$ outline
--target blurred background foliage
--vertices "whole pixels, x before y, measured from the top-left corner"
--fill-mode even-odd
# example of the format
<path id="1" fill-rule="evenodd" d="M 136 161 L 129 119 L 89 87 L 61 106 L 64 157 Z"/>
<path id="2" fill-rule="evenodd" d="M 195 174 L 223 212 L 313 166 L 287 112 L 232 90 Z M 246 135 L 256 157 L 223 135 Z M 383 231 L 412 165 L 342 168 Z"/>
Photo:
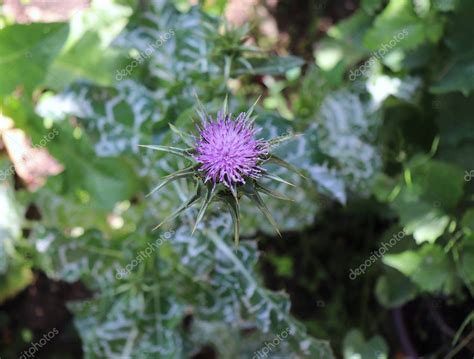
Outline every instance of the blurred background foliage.
<path id="1" fill-rule="evenodd" d="M 36 355 L 51 358 L 248 358 L 288 327 L 293 334 L 270 353 L 272 358 L 389 358 L 407 355 L 429 358 L 471 358 L 474 352 L 474 121 L 474 46 L 474 3 L 470 0 L 288 0 L 202 1 L 172 0 L 4 1 L 0 15 L 0 357 L 15 358 L 55 326 L 60 333 Z M 194 130 L 196 95 L 211 114 L 219 110 L 228 95 L 232 112 L 246 111 L 260 95 L 257 121 L 264 139 L 295 132 L 301 135 L 278 148 L 278 155 L 304 171 L 307 181 L 276 168 L 271 170 L 298 187 L 273 186 L 295 202 L 265 199 L 284 236 L 275 239 L 273 230 L 250 203 L 241 204 L 243 241 L 234 249 L 228 215 L 217 204 L 193 237 L 191 231 L 196 213 L 192 211 L 157 232 L 150 231 L 193 191 L 189 183 L 180 182 L 149 198 L 144 197 L 165 175 L 186 165 L 180 160 L 139 148 L 138 144 L 177 144 L 181 140 L 168 126 Z M 167 232 L 173 236 L 120 280 L 116 272 L 134 260 L 141 250 Z M 383 257 L 370 263 L 364 275 L 348 276 L 401 230 L 406 233 Z"/>

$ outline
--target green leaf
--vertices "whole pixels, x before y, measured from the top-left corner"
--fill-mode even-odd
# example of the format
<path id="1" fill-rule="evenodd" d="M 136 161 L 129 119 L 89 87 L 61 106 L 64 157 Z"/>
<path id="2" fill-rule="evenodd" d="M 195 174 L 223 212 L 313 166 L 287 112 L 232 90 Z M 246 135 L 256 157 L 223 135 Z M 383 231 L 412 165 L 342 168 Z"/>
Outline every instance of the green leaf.
<path id="1" fill-rule="evenodd" d="M 87 148 L 81 148 L 81 144 L 76 141 L 70 141 L 65 131 L 48 147 L 65 167 L 65 171 L 58 176 L 62 181 L 61 195 L 72 195 L 85 206 L 87 204 L 96 206 L 103 209 L 112 209 L 117 202 L 131 199 L 136 193 L 140 185 L 140 181 L 130 161 L 125 158 L 115 157 L 109 157 L 105 158 L 95 157 Z M 70 146 L 73 142 L 76 146 Z"/>
<path id="2" fill-rule="evenodd" d="M 398 270 L 407 276 L 411 276 L 419 268 L 422 258 L 420 254 L 414 251 L 405 251 L 398 254 L 390 254 L 385 256 L 383 260 L 385 264 L 394 268 Z"/>
<path id="3" fill-rule="evenodd" d="M 343 343 L 343 359 L 363 358 L 388 359 L 388 347 L 383 337 L 377 335 L 373 337 L 366 341 L 364 338 L 362 333 L 357 329 L 353 329 L 346 334 Z"/>
<path id="4" fill-rule="evenodd" d="M 472 286 L 474 285 L 474 238 L 471 234 L 471 236 L 466 237 L 463 241 L 460 251 L 460 274 L 465 283 Z"/>
<path id="5" fill-rule="evenodd" d="M 449 64 L 447 69 L 441 78 L 430 88 L 431 92 L 438 94 L 456 91 L 460 91 L 464 93 L 468 93 L 474 89 L 474 57 L 467 59 L 455 59 Z"/>
<path id="6" fill-rule="evenodd" d="M 30 265 L 24 263 L 18 262 L 14 262 L 9 266 L 7 274 L 0 274 L 0 304 L 9 299 L 13 298 L 34 281 L 34 275 L 31 269 Z"/>
<path id="7" fill-rule="evenodd" d="M 438 292 L 444 289 L 448 289 L 454 277 L 453 265 L 440 246 L 425 244 L 416 251 L 407 251 L 397 254 L 384 255 L 383 262 L 387 265 L 396 269 L 410 278 L 422 291 L 433 292 Z"/>
<path id="8" fill-rule="evenodd" d="M 410 279 L 399 272 L 394 270 L 388 270 L 387 273 L 378 278 L 375 288 L 375 294 L 379 302 L 386 308 L 394 308 L 399 307 L 410 301 L 416 297 L 418 293 L 418 288 Z"/>
<path id="9" fill-rule="evenodd" d="M 452 165 L 457 165 L 469 173 L 474 167 L 474 157 L 469 155 L 474 151 L 474 123 L 471 119 L 471 114 L 474 110 L 474 93 L 467 97 L 459 93 L 455 93 L 435 97 L 434 104 L 437 111 L 436 124 L 438 126 L 441 140 L 438 151 L 439 159 Z"/>
<path id="10" fill-rule="evenodd" d="M 106 0 L 104 1 L 91 1 L 90 6 L 82 11 L 74 13 L 69 22 L 70 32 L 66 44 L 61 53 L 52 64 L 45 82 L 48 88 L 62 90 L 73 81 L 80 80 L 85 80 L 103 85 L 111 85 L 124 77 L 122 74 L 129 71 L 132 63 L 136 67 L 133 59 L 129 58 L 126 51 L 112 47 L 112 41 L 126 25 L 132 10 L 128 7 L 120 5 L 113 1 Z"/>
<path id="11" fill-rule="evenodd" d="M 464 178 L 462 169 L 455 165 L 423 157 L 413 157 L 404 175 L 411 182 L 406 185 L 398 187 L 400 189 L 394 192 L 394 198 L 392 205 L 398 213 L 406 232 L 413 235 L 417 243 L 436 241 L 446 230 L 450 222 L 449 214 L 455 207 L 463 194 Z"/>
<path id="12" fill-rule="evenodd" d="M 394 201 L 392 205 L 400 216 L 400 221 L 407 233 L 413 235 L 418 244 L 426 241 L 432 243 L 443 234 L 449 223 L 449 218 L 440 206 L 439 202 L 434 201 L 430 203 L 422 200 L 417 189 L 421 187 L 412 187 L 408 188 L 403 188 Z"/>
<path id="13" fill-rule="evenodd" d="M 53 63 L 45 81 L 49 88 L 60 90 L 64 89 L 68 85 L 77 80 L 87 80 L 91 82 L 103 85 L 111 85 L 117 81 L 117 78 L 122 79 L 127 75 L 121 75 L 125 70 L 134 60 L 130 59 L 127 62 L 126 54 L 122 51 L 109 48 L 103 48 L 100 42 L 99 34 L 92 32 L 88 32 L 66 52 L 60 55 Z"/>
<path id="14" fill-rule="evenodd" d="M 361 5 L 362 8 L 368 13 L 372 15 L 373 14 L 383 5 L 383 0 L 362 0 Z"/>
<path id="15" fill-rule="evenodd" d="M 349 18 L 341 20 L 336 24 L 330 28 L 327 34 L 328 36 L 320 41 L 314 53 L 316 63 L 322 72 L 318 77 L 320 83 L 323 78 L 333 85 L 341 85 L 343 80 L 344 73 L 347 67 L 355 65 L 370 54 L 369 50 L 363 45 L 363 38 L 372 23 L 372 17 L 367 14 L 367 12 L 361 9 L 352 14 Z M 312 96 L 308 93 L 301 96 L 307 96 L 309 101 L 314 100 L 315 95 L 320 97 L 317 93 Z M 321 91 L 321 86 L 317 86 L 319 91 Z M 313 86 L 317 85 L 313 81 Z M 314 77 L 314 75 L 309 76 Z"/>
<path id="16" fill-rule="evenodd" d="M 455 165 L 448 163 L 434 160 L 430 160 L 420 165 L 414 165 L 411 170 L 412 174 L 413 184 L 421 189 L 421 197 L 429 203 L 439 203 L 440 206 L 449 210 L 454 208 L 461 197 L 463 193 L 463 187 L 465 183 L 464 178 L 464 173 L 463 169 Z"/>
<path id="17" fill-rule="evenodd" d="M 474 233 L 474 210 L 473 208 L 469 208 L 464 214 L 461 221 L 461 225 L 462 225 L 464 229 L 470 233 Z"/>
<path id="18" fill-rule="evenodd" d="M 393 48 L 400 49 L 412 49 L 426 41 L 437 42 L 442 35 L 443 27 L 443 23 L 433 15 L 422 19 L 417 16 L 414 10 L 413 3 L 409 0 L 391 0 L 390 2 L 380 15 L 374 20 L 374 25 L 367 33 L 364 39 L 364 44 L 371 50 L 379 50 L 384 49 L 386 53 L 387 45 L 389 50 Z"/>
<path id="19" fill-rule="evenodd" d="M 0 72 L 2 75 L 2 79 L 0 83 L 0 96 L 6 95 L 10 93 L 21 85 L 27 93 L 32 93 L 36 86 L 40 85 L 46 77 L 48 68 L 63 46 L 67 36 L 68 30 L 68 24 L 50 23 L 35 23 L 26 25 L 17 24 L 6 27 L 0 30 Z"/>
<path id="20" fill-rule="evenodd" d="M 447 30 L 445 35 L 446 43 L 451 50 L 451 54 L 446 54 L 441 70 L 437 71 L 442 75 L 437 80 L 430 90 L 435 93 L 443 93 L 455 91 L 460 91 L 467 95 L 473 89 L 474 75 L 474 51 L 471 45 L 474 34 L 472 26 L 472 19 L 474 15 L 474 8 L 471 1 L 467 0 L 459 0 L 454 13 L 449 15 Z"/>

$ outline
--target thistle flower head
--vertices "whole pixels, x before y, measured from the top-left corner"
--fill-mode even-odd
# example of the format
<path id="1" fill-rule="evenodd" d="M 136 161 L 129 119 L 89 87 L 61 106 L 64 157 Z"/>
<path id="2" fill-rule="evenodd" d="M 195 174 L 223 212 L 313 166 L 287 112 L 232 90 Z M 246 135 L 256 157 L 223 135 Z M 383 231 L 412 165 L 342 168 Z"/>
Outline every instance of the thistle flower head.
<path id="1" fill-rule="evenodd" d="M 224 111 L 218 113 L 216 121 L 208 115 L 201 106 L 199 112 L 202 122 L 196 137 L 182 131 L 170 124 L 171 130 L 180 136 L 183 141 L 188 147 L 184 148 L 156 145 L 140 145 L 144 147 L 184 158 L 190 165 L 167 176 L 163 180 L 150 194 L 155 193 L 171 182 L 185 178 L 192 180 L 196 185 L 196 192 L 178 208 L 161 222 L 155 229 L 159 227 L 164 223 L 175 218 L 181 213 L 195 204 L 201 202 L 194 229 L 202 219 L 210 204 L 214 201 L 224 202 L 228 207 L 234 222 L 234 239 L 237 244 L 239 239 L 240 217 L 239 201 L 242 196 L 248 197 L 279 233 L 276 222 L 262 199 L 261 194 L 285 200 L 291 199 L 259 182 L 260 177 L 265 177 L 270 180 L 293 186 L 292 184 L 277 176 L 269 173 L 261 167 L 264 163 L 269 163 L 286 168 L 301 175 L 297 168 L 274 155 L 270 153 L 271 149 L 281 143 L 294 137 L 290 134 L 265 141 L 256 139 L 257 132 L 251 119 L 253 107 L 247 112 L 241 113 L 234 119 L 227 112 L 225 102 Z"/>
<path id="2" fill-rule="evenodd" d="M 244 184 L 247 178 L 259 178 L 263 170 L 259 164 L 262 160 L 264 156 L 268 154 L 268 147 L 265 141 L 255 139 L 256 130 L 253 124 L 249 119 L 246 113 L 241 113 L 234 119 L 229 115 L 219 112 L 216 120 L 210 119 L 204 120 L 199 130 L 199 137 L 195 146 L 196 153 L 194 157 L 197 162 L 202 164 L 200 169 L 204 174 L 204 182 L 211 181 L 213 184 L 222 183 L 229 188 L 239 183 Z"/>

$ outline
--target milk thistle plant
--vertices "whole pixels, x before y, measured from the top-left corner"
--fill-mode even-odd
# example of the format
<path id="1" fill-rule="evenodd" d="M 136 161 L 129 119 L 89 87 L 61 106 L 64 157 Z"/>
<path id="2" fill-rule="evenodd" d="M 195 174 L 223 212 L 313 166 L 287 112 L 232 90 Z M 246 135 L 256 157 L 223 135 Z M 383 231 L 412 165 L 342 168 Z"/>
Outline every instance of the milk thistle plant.
<path id="1" fill-rule="evenodd" d="M 261 183 L 260 179 L 265 178 L 292 186 L 294 185 L 279 177 L 268 172 L 262 165 L 269 163 L 284 167 L 302 176 L 301 172 L 292 165 L 271 153 L 275 146 L 295 136 L 291 134 L 268 140 L 259 139 L 255 138 L 259 131 L 254 124 L 255 118 L 252 114 L 255 104 L 247 112 L 243 112 L 234 117 L 227 109 L 227 99 L 224 106 L 215 119 L 205 112 L 201 103 L 198 108 L 200 123 L 197 127 L 197 135 L 185 133 L 170 124 L 172 131 L 179 135 L 188 148 L 182 148 L 154 145 L 140 145 L 144 147 L 182 157 L 190 161 L 191 165 L 166 176 L 160 184 L 151 191 L 149 195 L 155 193 L 168 184 L 178 179 L 187 178 L 194 181 L 196 188 L 194 194 L 159 224 L 154 229 L 175 218 L 182 212 L 197 203 L 202 202 L 194 225 L 193 234 L 212 201 L 221 201 L 227 205 L 233 220 L 234 228 L 234 239 L 236 246 L 239 242 L 240 222 L 239 200 L 244 196 L 250 199 L 264 215 L 281 237 L 281 234 L 273 217 L 261 197 L 261 193 L 283 200 L 291 199 Z"/>

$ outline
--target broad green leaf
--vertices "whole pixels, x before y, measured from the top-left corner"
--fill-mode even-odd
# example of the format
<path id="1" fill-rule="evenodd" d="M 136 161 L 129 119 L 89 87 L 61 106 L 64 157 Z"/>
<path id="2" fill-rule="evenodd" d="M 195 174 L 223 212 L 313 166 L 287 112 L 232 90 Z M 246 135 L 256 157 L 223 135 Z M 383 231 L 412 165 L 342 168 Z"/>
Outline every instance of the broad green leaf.
<path id="1" fill-rule="evenodd" d="M 407 233 L 412 234 L 417 243 L 428 242 L 433 242 L 443 234 L 449 222 L 449 218 L 438 203 L 442 203 L 433 201 L 432 203 L 424 201 L 420 198 L 420 194 L 416 188 L 403 188 L 394 201 L 392 205 L 400 217 L 400 221 Z"/>
<path id="2" fill-rule="evenodd" d="M 461 197 L 463 193 L 464 179 L 464 173 L 462 168 L 452 164 L 434 160 L 430 160 L 420 165 L 416 165 L 411 168 L 411 176 L 415 187 L 418 186 L 421 190 L 420 195 L 426 202 L 436 204 L 443 208 L 450 209 L 454 208 Z"/>
<path id="3" fill-rule="evenodd" d="M 407 251 L 397 254 L 387 254 L 383 259 L 383 263 L 396 269 L 411 279 L 422 291 L 433 292 L 438 292 L 444 290 L 449 290 L 454 274 L 453 265 L 441 247 L 429 244 L 425 244 L 416 251 Z"/>
<path id="4" fill-rule="evenodd" d="M 451 64 L 448 65 L 449 69 L 444 73 L 442 78 L 431 87 L 431 91 L 436 94 L 456 91 L 460 91 L 464 93 L 468 93 L 473 90 L 474 70 L 474 57 L 467 59 L 454 59 Z"/>
<path id="5" fill-rule="evenodd" d="M 443 29 L 443 23 L 432 14 L 423 19 L 417 16 L 414 10 L 413 3 L 409 0 L 391 0 L 387 6 L 379 16 L 375 20 L 374 25 L 367 33 L 364 39 L 364 44 L 371 50 L 384 51 L 385 54 L 393 48 L 406 49 L 412 49 L 426 41 L 436 42 L 440 39 Z"/>
<path id="6" fill-rule="evenodd" d="M 8 269 L 8 273 L 4 274 L 0 274 L 0 304 L 9 299 L 13 298 L 34 281 L 34 275 L 29 264 L 24 263 L 16 261 L 9 265 Z"/>
<path id="7" fill-rule="evenodd" d="M 474 210 L 473 208 L 469 208 L 464 214 L 462 218 L 461 224 L 465 230 L 466 230 L 470 233 L 474 233 Z"/>
<path id="8" fill-rule="evenodd" d="M 455 11 L 448 16 L 448 23 L 445 37 L 447 46 L 451 49 L 451 54 L 446 54 L 442 65 L 441 76 L 436 78 L 436 81 L 430 90 L 435 93 L 443 93 L 455 91 L 460 91 L 466 94 L 473 90 L 474 70 L 474 51 L 470 45 L 474 34 L 472 26 L 472 19 L 474 15 L 474 9 L 470 0 L 458 0 Z M 448 4 L 451 11 L 453 4 Z"/>
<path id="9" fill-rule="evenodd" d="M 411 181 L 392 193 L 394 198 L 392 205 L 400 217 L 401 223 L 409 234 L 413 234 L 417 243 L 428 242 L 432 243 L 444 233 L 450 221 L 449 213 L 453 210 L 463 193 L 464 180 L 462 169 L 454 165 L 423 157 L 414 157 L 405 172 L 405 182 L 407 177 Z"/>
<path id="10" fill-rule="evenodd" d="M 459 93 L 436 96 L 434 99 L 434 106 L 437 111 L 436 122 L 439 129 L 440 137 L 441 138 L 438 151 L 438 155 L 440 159 L 450 164 L 459 166 L 465 171 L 470 172 L 474 167 L 474 158 L 469 155 L 474 149 L 474 124 L 471 115 L 474 110 L 474 95 L 466 96 Z"/>
<path id="11" fill-rule="evenodd" d="M 68 24 L 50 23 L 35 23 L 27 25 L 17 24 L 0 29 L 0 72 L 2 76 L 0 83 L 0 96 L 8 95 L 18 87 L 23 87 L 27 93 L 32 93 L 36 86 L 40 85 L 44 80 L 46 76 L 48 68 L 63 46 L 67 36 L 68 30 Z"/>
<path id="12" fill-rule="evenodd" d="M 326 78 L 328 82 L 334 85 L 341 85 L 343 78 L 344 72 L 347 68 L 356 64 L 371 54 L 363 44 L 363 38 L 372 21 L 371 17 L 364 11 L 360 9 L 354 13 L 348 18 L 340 21 L 329 29 L 327 33 L 328 36 L 319 41 L 314 52 L 315 61 L 318 66 L 322 70 L 321 77 Z M 316 90 L 308 100 L 314 100 L 314 96 L 322 89 L 317 85 Z M 300 96 L 310 96 L 304 94 Z"/>
<path id="13" fill-rule="evenodd" d="M 130 69 L 126 67 L 131 65 L 134 59 L 127 59 L 124 52 L 108 48 L 101 48 L 99 34 L 92 32 L 88 32 L 72 47 L 58 57 L 53 63 L 46 79 L 46 84 L 51 88 L 61 90 L 76 80 L 86 80 L 103 85 L 111 85 L 117 81 L 116 78 L 123 79 L 122 71 Z"/>
<path id="14" fill-rule="evenodd" d="M 376 175 L 376 176 L 372 190 L 374 194 L 378 201 L 385 202 L 389 202 L 392 196 L 397 193 L 401 186 L 398 183 L 396 179 L 390 177 L 384 173 L 380 173 Z"/>
<path id="15" fill-rule="evenodd" d="M 375 288 L 375 294 L 379 302 L 386 308 L 394 308 L 399 307 L 415 298 L 418 293 L 417 286 L 407 277 L 397 271 L 391 270 L 378 278 Z"/>
<path id="16" fill-rule="evenodd" d="M 362 8 L 368 13 L 372 15 L 373 14 L 378 10 L 380 9 L 383 4 L 383 0 L 362 0 L 361 5 Z"/>
<path id="17" fill-rule="evenodd" d="M 474 285 L 474 237 L 471 235 L 464 239 L 460 251 L 460 274 L 462 278 L 467 285 Z"/>
<path id="18" fill-rule="evenodd" d="M 390 254 L 385 256 L 383 260 L 385 264 L 394 268 L 398 270 L 407 276 L 411 276 L 419 267 L 422 260 L 422 256 L 413 251 L 405 251 L 398 254 Z"/>
<path id="19" fill-rule="evenodd" d="M 364 338 L 362 333 L 357 329 L 353 329 L 346 334 L 343 343 L 343 358 L 346 359 L 367 358 L 382 359 L 388 359 L 388 354 L 389 350 L 387 345 L 385 341 L 382 337 L 378 335 L 373 337 L 366 341 Z"/>
<path id="20" fill-rule="evenodd" d="M 104 85 L 110 85 L 116 82 L 125 69 L 130 70 L 127 66 L 131 65 L 133 59 L 127 58 L 125 51 L 116 49 L 111 47 L 112 40 L 116 37 L 126 24 L 131 11 L 128 7 L 120 5 L 110 0 L 93 0 L 87 9 L 74 14 L 70 21 L 70 32 L 66 44 L 61 53 L 52 64 L 46 80 L 47 87 L 60 90 L 76 80 L 86 80 Z"/>

